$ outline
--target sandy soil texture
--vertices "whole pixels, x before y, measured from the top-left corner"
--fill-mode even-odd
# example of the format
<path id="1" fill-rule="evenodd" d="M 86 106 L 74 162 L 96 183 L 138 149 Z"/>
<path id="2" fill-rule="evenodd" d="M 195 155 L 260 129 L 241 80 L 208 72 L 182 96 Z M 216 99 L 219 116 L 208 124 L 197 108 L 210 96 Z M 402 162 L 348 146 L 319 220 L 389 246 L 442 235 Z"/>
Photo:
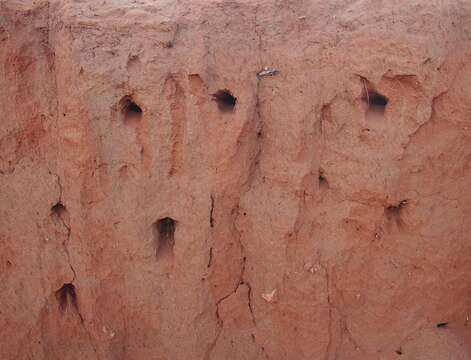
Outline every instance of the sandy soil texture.
<path id="1" fill-rule="evenodd" d="M 471 360 L 471 0 L 141 0 L 0 0 L 0 359 L 223 360 Z"/>

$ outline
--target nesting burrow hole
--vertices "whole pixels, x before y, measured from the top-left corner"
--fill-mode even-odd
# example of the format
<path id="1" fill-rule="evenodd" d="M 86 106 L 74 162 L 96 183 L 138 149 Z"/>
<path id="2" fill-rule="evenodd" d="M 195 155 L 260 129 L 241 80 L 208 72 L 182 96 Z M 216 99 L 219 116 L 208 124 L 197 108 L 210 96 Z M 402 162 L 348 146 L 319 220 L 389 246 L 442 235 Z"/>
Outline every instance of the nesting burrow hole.
<path id="1" fill-rule="evenodd" d="M 398 226 L 399 226 L 403 225 L 403 221 L 401 217 L 404 209 L 407 206 L 408 202 L 407 200 L 403 200 L 398 203 L 398 204 L 394 205 L 390 205 L 385 208 L 385 212 L 387 219 L 391 221 L 395 221 Z"/>
<path id="2" fill-rule="evenodd" d="M 319 169 L 318 178 L 319 188 L 322 189 L 326 189 L 330 186 L 329 185 L 327 180 L 323 169 Z"/>
<path id="3" fill-rule="evenodd" d="M 58 202 L 52 207 L 51 208 L 51 214 L 56 216 L 60 218 L 65 214 L 66 210 L 65 206 L 60 202 Z"/>
<path id="4" fill-rule="evenodd" d="M 140 106 L 133 100 L 131 96 L 125 96 L 120 100 L 119 105 L 119 109 L 124 123 L 135 123 L 139 122 L 142 118 L 143 112 Z"/>
<path id="5" fill-rule="evenodd" d="M 67 209 L 63 203 L 59 201 L 55 205 L 51 207 L 51 217 L 63 225 L 69 230 L 70 230 L 70 217 L 68 212 Z"/>
<path id="6" fill-rule="evenodd" d="M 377 91 L 374 88 L 366 79 L 362 79 L 363 90 L 361 100 L 366 104 L 367 108 L 367 115 L 384 115 L 387 106 L 390 100 L 385 96 L 381 94 Z"/>
<path id="7" fill-rule="evenodd" d="M 164 218 L 160 219 L 153 224 L 153 231 L 154 239 L 156 247 L 156 255 L 157 259 L 165 257 L 173 256 L 173 250 L 175 242 L 175 233 L 177 222 L 173 219 L 169 217 Z"/>
<path id="8" fill-rule="evenodd" d="M 234 109 L 237 102 L 237 99 L 229 90 L 225 89 L 224 90 L 220 90 L 215 93 L 212 95 L 213 99 L 217 104 L 220 111 L 225 112 L 232 112 Z"/>
<path id="9" fill-rule="evenodd" d="M 76 292 L 75 287 L 74 285 L 70 283 L 65 283 L 60 289 L 56 291 L 55 295 L 59 305 L 60 310 L 63 312 L 67 309 L 70 305 L 77 309 L 78 309 L 78 305 Z"/>

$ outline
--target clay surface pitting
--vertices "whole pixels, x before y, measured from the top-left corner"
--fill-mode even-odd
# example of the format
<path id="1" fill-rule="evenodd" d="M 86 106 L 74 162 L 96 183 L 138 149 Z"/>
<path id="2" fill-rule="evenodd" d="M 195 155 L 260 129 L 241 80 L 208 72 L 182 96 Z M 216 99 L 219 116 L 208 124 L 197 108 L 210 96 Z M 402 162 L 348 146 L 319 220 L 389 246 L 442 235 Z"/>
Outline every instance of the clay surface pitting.
<path id="1" fill-rule="evenodd" d="M 471 1 L 249 0 L 140 0 L 7 0 L 0 2 L 0 277 L 0 359 L 302 360 L 469 360 L 471 356 L 471 191 Z"/>

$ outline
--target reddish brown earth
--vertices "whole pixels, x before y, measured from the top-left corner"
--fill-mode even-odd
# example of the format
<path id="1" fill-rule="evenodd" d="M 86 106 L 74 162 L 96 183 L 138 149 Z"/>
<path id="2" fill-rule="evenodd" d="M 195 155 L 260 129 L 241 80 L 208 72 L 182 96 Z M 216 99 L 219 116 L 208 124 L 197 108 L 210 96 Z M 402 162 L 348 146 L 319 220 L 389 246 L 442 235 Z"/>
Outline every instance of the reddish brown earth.
<path id="1" fill-rule="evenodd" d="M 202 1 L 98 0 L 65 1 L 2 0 L 0 8 L 0 359 L 179 359 L 460 360 L 471 360 L 471 93 L 471 1 L 461 0 Z M 279 71 L 271 76 L 257 76 L 265 67 Z"/>

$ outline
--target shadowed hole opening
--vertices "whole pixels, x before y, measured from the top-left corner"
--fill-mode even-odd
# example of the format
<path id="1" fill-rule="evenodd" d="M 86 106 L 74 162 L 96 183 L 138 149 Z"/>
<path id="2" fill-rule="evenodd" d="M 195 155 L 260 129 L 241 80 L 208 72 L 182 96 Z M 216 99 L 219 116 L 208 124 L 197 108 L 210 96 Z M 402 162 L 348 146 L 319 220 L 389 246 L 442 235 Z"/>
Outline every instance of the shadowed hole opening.
<path id="1" fill-rule="evenodd" d="M 407 204 L 407 200 L 402 200 L 396 205 L 391 205 L 386 208 L 387 213 L 392 214 L 399 215 L 401 211 Z"/>
<path id="2" fill-rule="evenodd" d="M 136 104 L 130 96 L 126 96 L 121 99 L 121 100 L 119 105 L 121 114 L 123 117 L 123 121 L 126 123 L 138 122 L 142 117 L 143 112 L 140 106 Z"/>
<path id="3" fill-rule="evenodd" d="M 224 112 L 228 112 L 233 111 L 237 101 L 237 98 L 233 96 L 233 95 L 229 90 L 225 89 L 224 90 L 220 90 L 213 94 L 213 99 L 217 104 L 220 111 Z"/>
<path id="4" fill-rule="evenodd" d="M 327 180 L 323 169 L 319 169 L 319 173 L 318 177 L 319 187 L 320 188 L 324 189 L 329 187 L 328 181 Z"/>
<path id="5" fill-rule="evenodd" d="M 389 99 L 372 88 L 372 87 L 366 79 L 363 79 L 363 92 L 361 98 L 363 102 L 367 104 L 368 108 L 368 113 L 380 114 L 384 114 L 386 107 L 389 103 Z"/>
<path id="6" fill-rule="evenodd" d="M 398 203 L 398 204 L 394 205 L 390 205 L 385 208 L 385 213 L 388 220 L 394 220 L 398 226 L 402 225 L 403 223 L 401 216 L 403 210 L 406 206 L 408 202 L 408 200 L 403 200 Z"/>
<path id="7" fill-rule="evenodd" d="M 56 203 L 51 209 L 51 212 L 52 214 L 57 216 L 60 217 L 66 212 L 66 209 L 64 205 L 60 202 Z"/>
<path id="8" fill-rule="evenodd" d="M 369 105 L 375 107 L 385 108 L 388 103 L 388 99 L 384 96 L 376 92 L 372 92 L 372 91 L 368 94 L 367 101 L 369 101 Z"/>
<path id="9" fill-rule="evenodd" d="M 177 222 L 173 219 L 169 217 L 166 217 L 159 220 L 153 224 L 153 230 L 154 238 L 156 245 L 156 255 L 157 259 L 173 255 L 173 250 L 175 241 L 174 236 Z"/>
<path id="10" fill-rule="evenodd" d="M 78 309 L 77 297 L 75 287 L 74 285 L 70 283 L 65 283 L 60 289 L 55 292 L 55 295 L 59 305 L 60 310 L 63 312 L 67 309 L 69 305 L 71 305 L 75 308 Z"/>
<path id="11" fill-rule="evenodd" d="M 51 214 L 52 218 L 58 221 L 67 228 L 67 229 L 70 233 L 70 217 L 67 209 L 60 201 L 54 205 L 51 209 Z"/>

